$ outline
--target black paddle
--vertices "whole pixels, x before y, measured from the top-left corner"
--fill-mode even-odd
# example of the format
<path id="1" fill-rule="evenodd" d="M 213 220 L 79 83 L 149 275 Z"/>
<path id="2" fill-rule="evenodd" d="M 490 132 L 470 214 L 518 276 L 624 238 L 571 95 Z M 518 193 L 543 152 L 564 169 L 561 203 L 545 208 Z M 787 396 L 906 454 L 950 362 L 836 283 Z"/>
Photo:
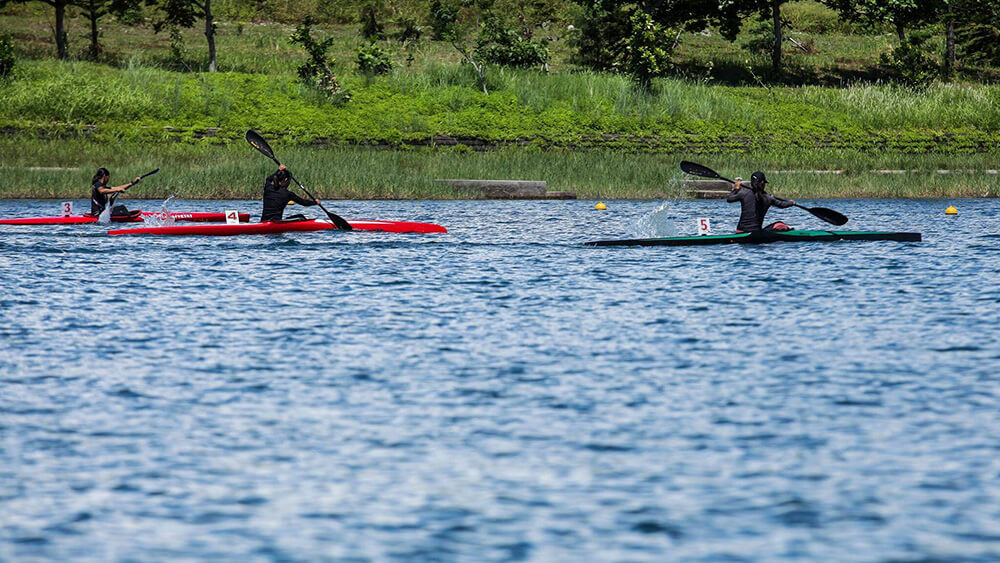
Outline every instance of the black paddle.
<path id="1" fill-rule="evenodd" d="M 807 211 L 825 222 L 838 226 L 844 225 L 849 220 L 846 216 L 834 210 L 821 207 L 806 207 L 796 203 L 794 206 Z M 683 160 L 680 164 L 681 169 L 686 173 L 693 175 L 722 180 L 730 183 L 735 184 L 733 180 L 723 177 L 713 170 L 709 168 L 699 164 Z"/>
<path id="2" fill-rule="evenodd" d="M 248 143 L 273 161 L 280 167 L 281 163 L 277 159 L 268 143 L 259 134 L 252 130 L 246 132 L 245 138 Z M 291 179 L 310 197 L 317 202 L 320 208 L 326 213 L 333 224 L 339 229 L 345 231 L 352 231 L 353 227 L 344 219 L 326 209 L 298 180 L 291 176 Z"/>
<path id="3" fill-rule="evenodd" d="M 99 217 L 99 221 L 103 221 L 105 219 L 104 214 L 106 210 L 107 214 L 107 218 L 109 223 L 111 211 L 115 204 L 119 195 L 124 192 L 117 192 L 110 197 L 104 211 L 103 210 Z M 135 181 L 130 183 L 125 189 L 126 191 L 130 188 L 139 183 L 143 179 L 151 175 L 158 173 L 160 169 L 158 168 L 142 175 Z"/>

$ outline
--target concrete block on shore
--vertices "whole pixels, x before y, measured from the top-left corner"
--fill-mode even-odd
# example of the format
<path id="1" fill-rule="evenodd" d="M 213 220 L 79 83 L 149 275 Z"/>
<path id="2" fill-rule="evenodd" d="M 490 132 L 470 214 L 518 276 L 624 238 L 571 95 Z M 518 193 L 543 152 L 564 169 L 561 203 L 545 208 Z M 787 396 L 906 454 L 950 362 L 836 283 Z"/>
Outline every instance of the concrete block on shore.
<path id="1" fill-rule="evenodd" d="M 484 199 L 577 199 L 574 192 L 547 192 L 547 183 L 543 181 L 501 180 L 442 179 L 444 180 L 434 180 L 455 188 L 479 192 Z"/>
<path id="2" fill-rule="evenodd" d="M 686 195 L 698 199 L 723 199 L 728 196 L 732 188 L 732 184 L 719 180 L 685 180 L 682 185 L 683 190 Z"/>

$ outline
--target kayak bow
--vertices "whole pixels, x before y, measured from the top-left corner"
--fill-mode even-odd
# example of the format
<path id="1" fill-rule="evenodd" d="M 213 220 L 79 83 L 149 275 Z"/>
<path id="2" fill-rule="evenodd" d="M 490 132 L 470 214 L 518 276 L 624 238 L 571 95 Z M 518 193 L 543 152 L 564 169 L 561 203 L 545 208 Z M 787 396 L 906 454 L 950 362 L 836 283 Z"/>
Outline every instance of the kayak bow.
<path id="1" fill-rule="evenodd" d="M 172 236 L 196 235 L 209 236 L 225 236 L 267 234 L 276 234 L 288 232 L 307 232 L 337 229 L 329 220 L 315 220 L 253 223 L 234 225 L 194 225 L 132 228 L 107 231 L 109 235 L 149 235 Z M 398 233 L 446 233 L 446 229 L 439 225 L 428 223 L 369 220 L 348 221 L 355 230 L 380 231 Z"/>
<path id="2" fill-rule="evenodd" d="M 751 233 L 737 233 L 721 235 L 657 238 L 591 241 L 583 244 L 590 246 L 696 246 L 726 244 L 761 244 L 777 242 L 828 242 L 845 240 L 860 241 L 884 241 L 917 242 L 922 240 L 921 233 L 905 232 L 850 231 L 795 230 L 781 232 L 764 230 Z"/>

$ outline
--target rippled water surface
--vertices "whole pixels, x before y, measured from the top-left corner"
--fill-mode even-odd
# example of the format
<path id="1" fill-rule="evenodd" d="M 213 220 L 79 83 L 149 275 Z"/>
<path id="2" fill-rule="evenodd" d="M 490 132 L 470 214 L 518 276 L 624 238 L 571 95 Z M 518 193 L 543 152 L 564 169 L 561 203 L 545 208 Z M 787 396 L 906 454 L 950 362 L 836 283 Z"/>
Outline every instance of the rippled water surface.
<path id="1" fill-rule="evenodd" d="M 291 559 L 774 560 L 998 560 L 1000 550 L 1000 203 L 991 200 L 825 202 L 851 217 L 850 228 L 922 231 L 923 243 L 861 242 L 684 248 L 590 248 L 581 241 L 648 234 L 652 228 L 692 233 L 696 216 L 711 217 L 717 231 L 735 222 L 736 209 L 717 201 L 673 201 L 652 217 L 660 202 L 609 202 L 609 211 L 594 211 L 592 202 L 332 202 L 344 217 L 433 221 L 449 227 L 449 234 L 409 235 L 328 232 L 252 237 L 107 237 L 99 225 L 0 228 L 0 559 Z M 0 217 L 53 215 L 57 202 L 0 201 Z M 174 210 L 259 210 L 259 203 L 180 201 Z M 803 211 L 771 212 L 802 227 L 822 226 Z M 962 215 L 944 217 L 946 204 L 955 203 Z"/>

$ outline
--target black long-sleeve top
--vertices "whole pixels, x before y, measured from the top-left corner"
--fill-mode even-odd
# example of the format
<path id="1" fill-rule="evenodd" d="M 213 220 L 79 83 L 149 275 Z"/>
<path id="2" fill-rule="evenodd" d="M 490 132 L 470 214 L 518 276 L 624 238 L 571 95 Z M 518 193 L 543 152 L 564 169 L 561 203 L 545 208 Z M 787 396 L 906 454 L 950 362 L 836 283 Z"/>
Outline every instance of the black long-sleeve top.
<path id="1" fill-rule="evenodd" d="M 265 181 L 263 192 L 263 207 L 261 217 L 261 222 L 278 221 L 282 221 L 285 208 L 291 200 L 303 206 L 312 206 L 318 204 L 314 200 L 302 198 L 290 191 L 287 187 L 283 187 L 276 185 L 274 178 L 275 174 L 271 174 Z"/>
<path id="2" fill-rule="evenodd" d="M 784 200 L 766 193 L 760 201 L 751 189 L 743 186 L 740 189 L 731 193 L 727 198 L 727 202 L 733 203 L 739 201 L 741 205 L 741 214 L 737 227 L 737 231 L 746 232 L 761 230 L 763 226 L 764 218 L 770 206 L 774 205 L 779 208 L 787 208 L 795 205 L 790 201 Z"/>

